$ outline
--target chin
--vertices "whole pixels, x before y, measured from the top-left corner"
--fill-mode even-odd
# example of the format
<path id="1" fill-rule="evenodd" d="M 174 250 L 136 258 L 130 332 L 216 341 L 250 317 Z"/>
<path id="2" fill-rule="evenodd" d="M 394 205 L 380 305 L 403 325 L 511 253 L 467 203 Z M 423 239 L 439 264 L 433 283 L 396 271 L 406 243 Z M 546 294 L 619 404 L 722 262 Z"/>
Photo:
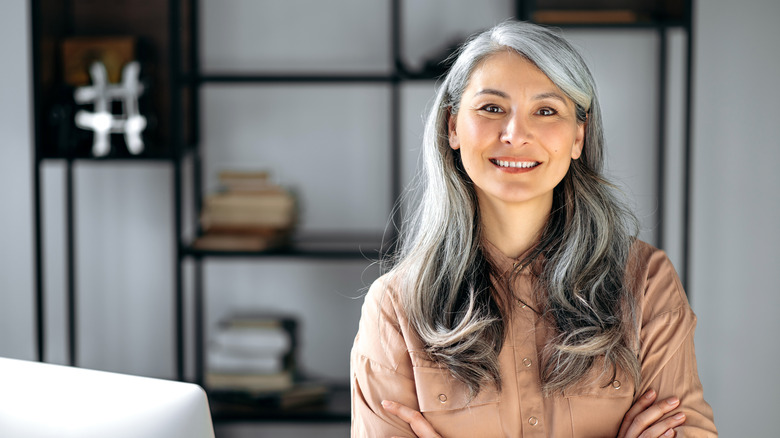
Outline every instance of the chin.
<path id="1" fill-rule="evenodd" d="M 489 195 L 490 197 L 499 202 L 509 205 L 518 205 L 539 202 L 541 202 L 546 205 L 552 200 L 552 191 L 544 192 L 530 191 L 526 189 L 510 188 L 503 188 L 505 189 L 495 191 Z"/>

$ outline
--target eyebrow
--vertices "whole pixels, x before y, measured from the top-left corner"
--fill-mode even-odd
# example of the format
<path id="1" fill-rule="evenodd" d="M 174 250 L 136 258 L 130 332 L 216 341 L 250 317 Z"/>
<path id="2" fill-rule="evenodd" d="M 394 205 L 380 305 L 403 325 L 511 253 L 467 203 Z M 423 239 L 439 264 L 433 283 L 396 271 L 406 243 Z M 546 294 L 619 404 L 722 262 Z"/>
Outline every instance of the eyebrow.
<path id="1" fill-rule="evenodd" d="M 498 96 L 504 98 L 509 98 L 508 94 L 502 91 L 495 89 L 487 88 L 481 90 L 474 94 L 477 96 L 485 94 L 490 94 Z"/>
<path id="2" fill-rule="evenodd" d="M 550 92 L 542 93 L 534 96 L 533 100 L 542 100 L 550 98 L 557 100 L 558 100 L 564 104 L 568 103 L 566 99 L 560 94 L 556 92 L 552 91 Z"/>
<path id="3" fill-rule="evenodd" d="M 557 100 L 565 104 L 568 102 L 561 94 L 551 91 L 535 95 L 532 100 L 542 100 L 550 98 Z M 475 93 L 475 97 L 476 96 L 487 94 L 495 95 L 504 98 L 509 98 L 509 95 L 507 93 L 500 90 L 490 88 L 486 88 L 479 91 Z"/>

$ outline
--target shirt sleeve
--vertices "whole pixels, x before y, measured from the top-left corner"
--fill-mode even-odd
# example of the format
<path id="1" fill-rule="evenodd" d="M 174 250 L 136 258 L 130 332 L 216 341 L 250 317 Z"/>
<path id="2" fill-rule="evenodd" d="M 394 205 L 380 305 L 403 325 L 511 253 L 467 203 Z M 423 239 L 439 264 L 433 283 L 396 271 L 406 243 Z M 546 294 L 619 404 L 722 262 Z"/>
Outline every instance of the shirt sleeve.
<path id="1" fill-rule="evenodd" d="M 696 317 L 689 305 L 681 284 L 671 263 L 663 252 L 656 250 L 649 260 L 642 315 L 642 325 L 640 333 L 640 358 L 642 370 L 642 383 L 635 397 L 639 397 L 649 389 L 654 389 L 658 394 L 657 401 L 674 395 L 681 400 L 680 407 L 668 415 L 680 412 L 686 413 L 686 419 L 683 425 L 675 429 L 678 437 L 717 437 L 717 432 L 714 422 L 712 409 L 704 399 L 702 386 L 698 375 L 694 344 Z"/>
<path id="2" fill-rule="evenodd" d="M 365 298 L 358 331 L 352 350 L 350 359 L 351 377 L 351 437 L 388 437 L 392 436 L 415 437 L 409 425 L 399 418 L 385 411 L 381 404 L 383 400 L 396 401 L 419 411 L 411 361 L 399 321 L 394 298 L 381 278 L 373 284 Z"/>

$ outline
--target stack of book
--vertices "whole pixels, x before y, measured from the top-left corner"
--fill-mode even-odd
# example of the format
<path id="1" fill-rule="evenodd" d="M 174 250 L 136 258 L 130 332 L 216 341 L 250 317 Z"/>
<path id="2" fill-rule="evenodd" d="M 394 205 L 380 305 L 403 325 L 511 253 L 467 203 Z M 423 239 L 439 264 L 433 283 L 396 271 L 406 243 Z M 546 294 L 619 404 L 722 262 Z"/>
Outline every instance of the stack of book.
<path id="1" fill-rule="evenodd" d="M 204 234 L 193 243 L 195 248 L 208 250 L 249 251 L 257 251 L 269 249 L 282 245 L 286 242 L 296 222 L 297 212 L 295 197 L 288 191 L 270 181 L 267 172 L 248 172 L 226 171 L 219 174 L 221 191 L 207 196 L 204 200 L 201 212 L 200 221 Z"/>
<path id="2" fill-rule="evenodd" d="M 233 411 L 253 412 L 258 409 L 289 409 L 325 402 L 329 387 L 317 382 L 299 380 L 296 365 L 297 321 L 289 316 L 258 313 L 242 313 L 232 315 L 220 322 L 218 328 L 210 340 L 206 358 L 206 371 L 204 385 L 212 398 L 214 413 L 226 408 Z"/>
<path id="3" fill-rule="evenodd" d="M 292 318 L 280 316 L 237 314 L 222 321 L 210 340 L 206 360 L 206 368 L 205 384 L 211 391 L 234 392 L 243 392 L 256 394 L 283 391 L 293 387 L 295 367 L 296 322 Z"/>

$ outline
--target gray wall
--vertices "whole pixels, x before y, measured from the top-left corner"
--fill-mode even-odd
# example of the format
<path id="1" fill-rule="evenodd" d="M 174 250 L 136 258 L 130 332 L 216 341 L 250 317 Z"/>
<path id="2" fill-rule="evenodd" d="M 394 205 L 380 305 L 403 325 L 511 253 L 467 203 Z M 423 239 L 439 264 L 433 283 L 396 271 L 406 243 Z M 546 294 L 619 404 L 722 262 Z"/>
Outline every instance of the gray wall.
<path id="1" fill-rule="evenodd" d="M 723 436 L 776 437 L 780 422 L 777 412 L 780 404 L 774 396 L 780 389 L 776 365 L 780 359 L 780 343 L 777 339 L 780 323 L 777 313 L 780 308 L 779 232 L 780 216 L 780 177 L 774 165 L 780 161 L 780 140 L 777 134 L 777 122 L 780 118 L 780 90 L 773 85 L 780 76 L 780 59 L 778 55 L 780 2 L 769 0 L 740 1 L 698 1 L 696 98 L 693 221 L 693 264 L 691 289 L 694 308 L 699 318 L 696 340 L 700 372 L 707 395 L 715 410 Z"/>
<path id="2" fill-rule="evenodd" d="M 35 352 L 32 317 L 33 273 L 32 191 L 31 187 L 32 157 L 30 114 L 31 109 L 28 49 L 27 1 L 17 0 L 0 4 L 0 58 L 6 60 L 0 74 L 0 130 L 3 134 L 2 153 L 0 160 L 0 203 L 2 210 L 0 217 L 0 299 L 0 355 L 21 358 L 32 358 Z"/>
<path id="3" fill-rule="evenodd" d="M 780 382 L 771 372 L 780 357 L 778 342 L 764 341 L 780 328 L 772 312 L 780 305 L 776 251 L 780 240 L 780 201 L 773 191 L 780 183 L 772 167 L 780 158 L 780 146 L 770 127 L 780 116 L 778 91 L 766 85 L 779 76 L 780 62 L 775 51 L 780 34 L 773 22 L 780 16 L 780 4 L 771 0 L 740 2 L 708 0 L 697 5 L 694 141 L 693 258 L 689 291 L 698 318 L 697 351 L 705 395 L 715 409 L 716 421 L 724 436 L 771 436 L 780 423 L 774 413 Z M 381 229 L 388 213 L 386 180 L 388 88 L 381 86 L 254 87 L 210 85 L 203 88 L 207 184 L 213 188 L 217 170 L 228 167 L 270 167 L 279 181 L 297 188 L 304 198 L 304 230 Z M 172 301 L 173 265 L 170 169 L 169 165 L 78 163 L 76 171 L 80 364 L 86 367 L 161 377 L 173 377 Z M 203 62 L 207 71 L 268 69 L 383 72 L 389 68 L 385 2 L 339 0 L 339 8 L 305 0 L 272 3 L 276 14 L 297 17 L 292 23 L 279 23 L 261 12 L 254 1 L 203 1 Z M 347 355 L 359 316 L 360 292 L 378 273 L 368 262 L 242 261 L 215 260 L 206 264 L 206 288 L 209 325 L 236 307 L 269 307 L 296 312 L 303 320 L 302 366 L 310 373 L 333 378 L 347 377 Z M 30 117 L 27 1 L 15 0 L 0 5 L 0 55 L 6 62 L 1 72 L 0 121 L 5 138 L 0 165 L 3 211 L 0 217 L 0 329 L 0 355 L 28 359 L 34 357 Z M 655 114 L 648 102 L 655 102 L 657 37 L 651 32 L 567 31 L 589 60 L 600 86 L 609 146 L 610 173 L 623 184 L 643 220 L 642 237 L 654 243 Z M 409 2 L 405 12 L 407 61 L 413 66 L 454 37 L 501 20 L 511 12 L 511 1 L 465 2 L 458 9 L 442 1 Z M 48 162 L 44 167 L 48 361 L 64 362 L 63 165 Z M 671 66 L 669 187 L 669 237 L 664 245 L 679 266 L 680 75 L 683 38 L 674 34 Z M 403 85 L 404 117 L 402 131 L 405 176 L 414 173 L 422 114 L 433 92 L 434 83 Z M 337 11 L 345 10 L 358 11 L 352 20 Z M 297 12 L 315 9 L 314 20 Z"/>

